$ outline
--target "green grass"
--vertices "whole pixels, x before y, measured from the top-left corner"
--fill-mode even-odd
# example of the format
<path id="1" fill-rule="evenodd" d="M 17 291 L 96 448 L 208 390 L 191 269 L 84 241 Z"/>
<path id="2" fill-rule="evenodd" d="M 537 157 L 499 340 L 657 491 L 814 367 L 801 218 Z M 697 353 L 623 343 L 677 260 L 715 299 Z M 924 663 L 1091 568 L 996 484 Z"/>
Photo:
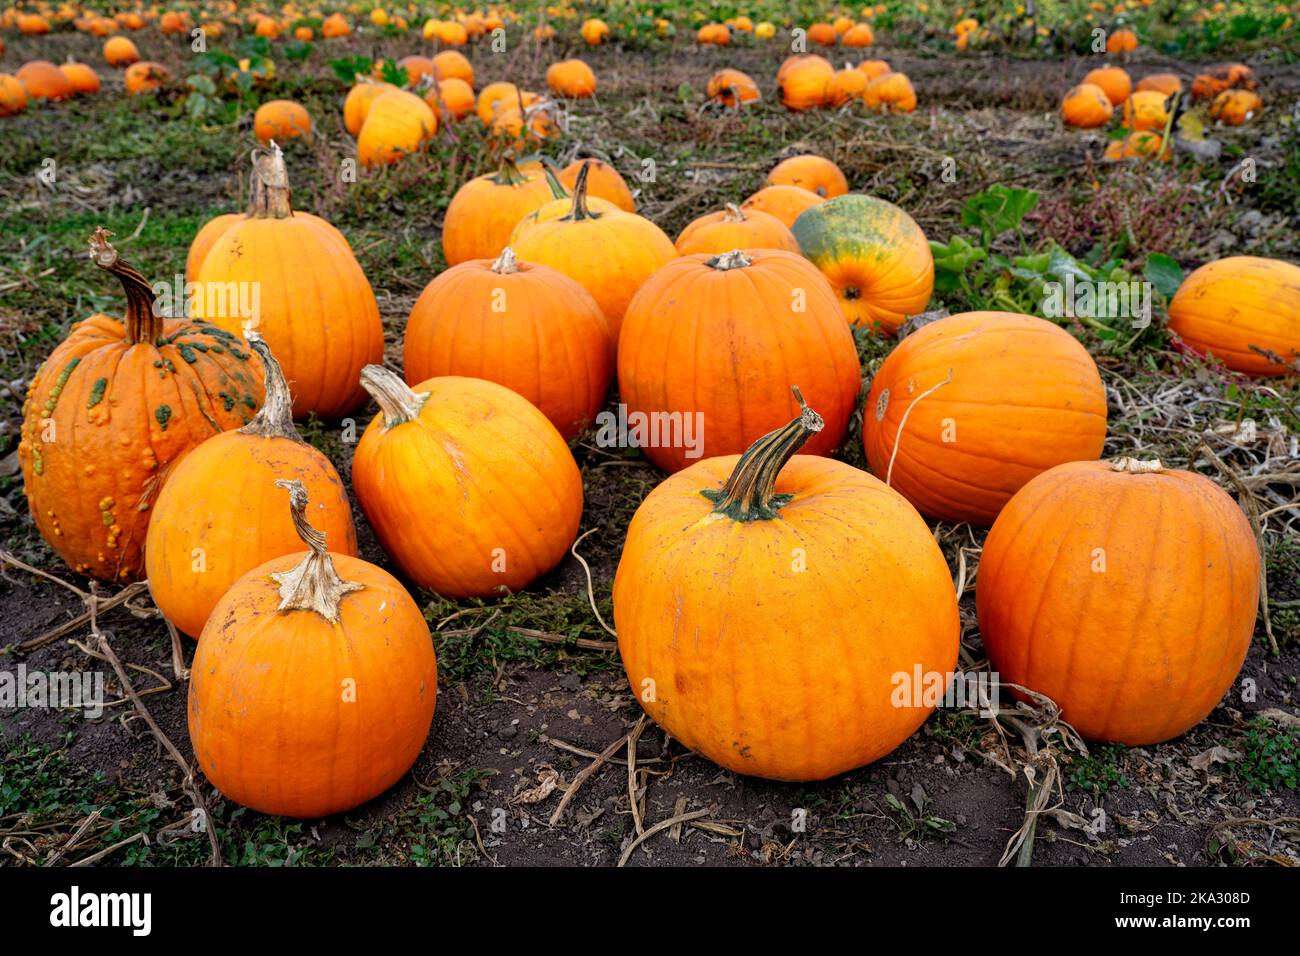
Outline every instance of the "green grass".
<path id="1" fill-rule="evenodd" d="M 1068 765 L 1068 773 L 1065 779 L 1067 788 L 1097 795 L 1108 792 L 1112 788 L 1123 788 L 1129 786 L 1129 781 L 1121 766 L 1126 753 L 1125 746 L 1114 744 L 1096 745 L 1089 756 L 1071 755 Z"/>
<path id="2" fill-rule="evenodd" d="M 1300 730 L 1284 728 L 1261 717 L 1251 721 L 1247 732 L 1241 742 L 1243 756 L 1233 764 L 1234 771 L 1253 792 L 1260 794 L 1274 793 L 1283 789 L 1294 790 L 1300 785 Z"/>

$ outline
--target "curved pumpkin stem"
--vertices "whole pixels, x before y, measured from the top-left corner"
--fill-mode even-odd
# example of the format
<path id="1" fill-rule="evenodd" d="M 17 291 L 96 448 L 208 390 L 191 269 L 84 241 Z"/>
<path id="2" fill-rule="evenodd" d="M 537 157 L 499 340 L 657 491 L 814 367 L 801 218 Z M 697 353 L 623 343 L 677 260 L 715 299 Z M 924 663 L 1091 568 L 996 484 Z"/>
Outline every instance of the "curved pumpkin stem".
<path id="1" fill-rule="evenodd" d="M 309 554 L 294 568 L 285 572 L 272 572 L 270 576 L 279 584 L 280 603 L 276 610 L 310 610 L 319 614 L 331 623 L 337 622 L 340 602 L 344 595 L 365 588 L 364 583 L 344 581 L 335 570 L 331 555 L 326 549 L 326 535 L 311 526 L 306 517 L 308 494 L 301 481 L 280 479 L 275 481 L 275 486 L 289 490 L 292 520 L 299 536 L 309 548 Z"/>
<path id="2" fill-rule="evenodd" d="M 587 186 L 590 161 L 585 160 L 577 177 L 572 195 L 572 206 L 570 212 L 563 218 L 567 221 L 577 221 L 600 218 L 601 214 L 591 212 L 587 205 Z"/>
<path id="3" fill-rule="evenodd" d="M 542 161 L 544 176 L 551 191 L 553 200 L 560 200 L 570 198 L 570 194 L 558 177 L 553 164 L 549 157 L 544 157 Z"/>
<path id="4" fill-rule="evenodd" d="M 739 206 L 733 203 L 726 203 L 724 214 L 722 221 L 726 222 L 737 223 L 747 221 L 747 217 Z"/>
<path id="5" fill-rule="evenodd" d="M 1111 471 L 1133 474 L 1157 474 L 1163 472 L 1163 464 L 1159 459 L 1141 460 L 1130 457 L 1119 457 L 1110 461 Z"/>
<path id="6" fill-rule="evenodd" d="M 494 273 L 505 275 L 518 273 L 518 261 L 515 252 L 507 245 L 489 269 Z"/>
<path id="7" fill-rule="evenodd" d="M 706 260 L 704 264 L 719 271 L 727 271 L 733 269 L 748 267 L 752 265 L 752 259 L 742 251 L 737 249 L 722 254 L 716 255 Z"/>
<path id="8" fill-rule="evenodd" d="M 155 342 L 163 333 L 164 321 L 156 308 L 156 298 L 153 288 L 143 274 L 121 260 L 117 251 L 109 242 L 109 237 L 113 234 L 98 226 L 89 238 L 90 257 L 96 265 L 117 277 L 123 286 L 127 301 L 127 308 L 124 322 L 126 343 L 130 345 Z"/>
<path id="9" fill-rule="evenodd" d="M 712 512 L 725 515 L 737 521 L 767 520 L 776 517 L 780 508 L 791 500 L 791 494 L 774 494 L 774 486 L 781 469 L 812 435 L 823 430 L 824 420 L 806 404 L 798 387 L 794 386 L 792 390 L 802 409 L 801 414 L 787 425 L 772 431 L 757 440 L 740 458 L 725 485 L 719 490 L 705 490 L 700 492 L 716 505 Z"/>
<path id="10" fill-rule="evenodd" d="M 249 330 L 245 336 L 252 350 L 261 358 L 264 369 L 264 384 L 265 398 L 262 406 L 251 421 L 239 429 L 240 433 L 269 438 L 278 437 L 305 444 L 294 425 L 292 415 L 292 398 L 281 368 L 262 336 L 254 330 Z"/>
<path id="11" fill-rule="evenodd" d="M 253 188 L 248 215 L 255 218 L 287 218 L 292 216 L 291 193 L 286 167 L 281 148 L 272 139 L 269 149 L 255 149 L 252 154 L 253 170 L 251 179 Z"/>
<path id="12" fill-rule="evenodd" d="M 360 374 L 360 384 L 379 404 L 385 417 L 385 428 L 389 429 L 416 418 L 429 397 L 429 393 L 415 393 L 397 374 L 382 366 L 372 364 L 364 367 Z"/>

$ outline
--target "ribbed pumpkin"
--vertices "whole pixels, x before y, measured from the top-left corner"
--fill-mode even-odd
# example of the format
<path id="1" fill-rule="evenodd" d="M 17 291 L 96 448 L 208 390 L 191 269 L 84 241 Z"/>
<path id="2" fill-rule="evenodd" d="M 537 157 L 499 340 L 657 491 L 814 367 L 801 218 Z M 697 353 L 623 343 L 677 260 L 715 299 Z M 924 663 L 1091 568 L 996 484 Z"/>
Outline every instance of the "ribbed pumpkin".
<path id="1" fill-rule="evenodd" d="M 359 135 L 373 101 L 385 93 L 399 90 L 397 86 L 384 82 L 377 82 L 367 78 L 358 78 L 357 82 L 349 91 L 344 103 L 344 126 L 353 137 Z"/>
<path id="2" fill-rule="evenodd" d="M 804 154 L 790 157 L 779 163 L 768 175 L 766 185 L 791 185 L 810 191 L 823 198 L 833 198 L 849 192 L 849 185 L 844 174 L 834 162 L 817 155 Z"/>
<path id="3" fill-rule="evenodd" d="M 357 555 L 356 536 L 346 491 L 334 467 L 324 455 L 301 439 L 292 422 L 292 399 L 277 362 L 257 332 L 249 332 L 249 345 L 261 358 L 265 372 L 265 402 L 253 420 L 241 428 L 220 433 L 201 443 L 177 465 L 159 494 L 149 526 L 145 554 L 148 581 L 156 606 L 185 634 L 198 637 L 218 600 L 244 573 L 273 558 L 301 550 L 301 542 L 274 482 L 278 479 L 300 480 L 310 494 L 312 522 L 326 533 L 338 552 Z"/>
<path id="4" fill-rule="evenodd" d="M 255 153 L 254 192 L 250 213 L 228 226 L 203 257 L 194 279 L 203 290 L 227 288 L 228 282 L 259 290 L 258 316 L 248 324 L 265 338 L 281 364 L 294 393 L 294 416 L 302 419 L 310 412 L 329 420 L 353 410 L 365 397 L 356 380 L 362 367 L 383 357 L 383 332 L 375 297 L 361 267 L 338 230 L 316 216 L 294 213 L 282 154 L 278 146 Z M 242 316 L 217 314 L 231 309 L 213 309 L 206 292 L 194 303 L 195 312 L 234 332 L 246 323 Z"/>
<path id="5" fill-rule="evenodd" d="M 796 419 L 757 441 L 744 455 L 709 458 L 673 475 L 653 490 L 632 518 L 614 582 L 613 601 L 619 648 L 632 691 L 652 718 L 686 746 L 734 772 L 780 780 L 817 780 L 841 774 L 887 755 L 916 731 L 933 708 L 908 695 L 900 704 L 898 681 L 919 672 L 947 681 L 956 666 L 960 625 L 952 581 L 942 554 L 923 521 L 902 497 L 871 476 L 842 462 L 794 453 L 823 423 L 806 404 Z"/>
<path id="6" fill-rule="evenodd" d="M 508 243 L 512 232 L 519 220 L 548 201 L 552 197 L 539 163 L 522 169 L 507 158 L 496 173 L 480 176 L 470 180 L 460 187 L 449 204 L 443 223 L 442 246 L 445 261 L 450 266 L 473 259 L 495 258 Z"/>
<path id="7" fill-rule="evenodd" d="M 1290 365 L 1300 361 L 1300 266 L 1285 261 L 1236 255 L 1209 263 L 1193 271 L 1179 288 L 1169 305 L 1169 328 L 1196 352 L 1212 355 L 1234 371 L 1261 376 L 1276 376 L 1288 373 L 1288 367 L 1254 350 L 1252 346 L 1272 352 Z"/>
<path id="8" fill-rule="evenodd" d="M 159 490 L 176 463 L 197 444 L 212 435 L 247 423 L 262 402 L 261 367 L 242 339 L 207 323 L 164 319 L 154 308 L 155 296 L 149 280 L 119 259 L 104 230 L 96 230 L 89 241 L 93 262 L 121 280 L 128 302 L 124 321 L 98 314 L 76 324 L 36 373 L 27 394 L 18 453 L 28 505 L 40 534 L 75 572 L 110 581 L 132 581 L 143 575 L 145 534 Z"/>
<path id="9" fill-rule="evenodd" d="M 597 303 L 577 282 L 548 267 L 519 261 L 508 247 L 497 260 L 471 260 L 447 270 L 428 284 L 414 305 L 405 331 L 404 376 L 409 384 L 440 376 L 463 376 L 485 379 L 505 386 L 535 404 L 568 442 L 589 426 L 603 405 L 613 374 L 614 344 L 607 320 Z"/>
<path id="10" fill-rule="evenodd" d="M 520 259 L 549 266 L 576 280 L 595 298 L 611 325 L 611 331 L 616 340 L 628 302 L 645 280 L 659 268 L 677 256 L 673 242 L 653 223 L 638 215 L 620 212 L 599 213 L 588 209 L 586 193 L 588 167 L 584 166 L 574 187 L 571 211 L 566 215 L 537 225 L 515 241 L 514 250 Z"/>
<path id="11" fill-rule="evenodd" d="M 1073 336 L 1051 322 L 1031 316 L 997 312 L 970 312 L 932 321 L 903 339 L 887 357 L 874 378 L 863 416 L 863 444 L 873 472 L 901 493 L 924 514 L 943 520 L 989 525 L 1012 495 L 1034 476 L 1062 462 L 1096 458 L 1101 453 L 1106 432 L 1107 404 L 1099 372 L 1089 353 Z"/>
<path id="12" fill-rule="evenodd" d="M 886 201 L 859 194 L 846 194 L 806 210 L 791 227 L 803 254 L 821 270 L 837 293 L 844 315 L 851 324 L 873 327 L 892 335 L 907 316 L 925 311 L 933 289 L 934 271 L 932 254 L 923 231 L 905 211 Z"/>
<path id="13" fill-rule="evenodd" d="M 675 244 L 679 255 L 704 254 L 716 255 L 735 249 L 773 248 L 795 253 L 800 253 L 798 244 L 788 227 L 772 215 L 753 209 L 746 211 L 728 203 L 724 210 L 704 215 L 689 223 L 677 238 Z"/>
<path id="14" fill-rule="evenodd" d="M 860 389 L 860 369 L 852 336 L 838 311 L 832 290 L 812 265 L 798 255 L 780 250 L 754 249 L 717 256 L 691 255 L 673 261 L 649 278 L 630 303 L 618 352 L 619 392 L 629 411 L 648 416 L 646 420 L 668 422 L 675 413 L 685 426 L 702 419 L 693 450 L 683 441 L 662 440 L 642 450 L 660 469 L 676 472 L 698 458 L 739 453 L 767 431 L 787 420 L 796 407 L 787 388 L 797 382 L 822 411 L 827 425 L 807 445 L 810 454 L 828 454 L 842 441 Z"/>
<path id="15" fill-rule="evenodd" d="M 803 111 L 824 105 L 835 73 L 834 66 L 824 58 L 816 55 L 803 55 L 789 58 L 783 63 L 777 74 L 777 91 L 780 102 L 790 110 Z"/>
<path id="16" fill-rule="evenodd" d="M 769 213 L 790 228 L 804 211 L 826 201 L 814 192 L 795 186 L 781 184 L 764 187 L 745 200 L 741 205 L 742 210 Z"/>
<path id="17" fill-rule="evenodd" d="M 449 376 L 431 379 L 410 388 L 395 374 L 377 365 L 363 370 L 362 381 L 383 410 L 368 427 L 357 446 L 352 465 L 352 481 L 357 498 L 385 550 L 413 582 L 448 597 L 482 597 L 520 589 L 555 566 L 572 545 L 582 514 L 582 477 L 564 440 L 542 413 L 522 397 L 501 385 L 479 379 Z"/>
<path id="18" fill-rule="evenodd" d="M 578 159 L 566 166 L 557 176 L 570 194 L 575 189 L 578 178 L 584 165 L 588 166 L 587 185 L 588 198 L 599 198 L 611 202 L 625 212 L 636 213 L 636 208 L 634 198 L 628 185 L 616 168 L 598 159 Z"/>
<path id="19" fill-rule="evenodd" d="M 1209 714 L 1233 684 L 1250 645 L 1258 598 L 1260 559 L 1250 525 L 1235 502 L 1213 482 L 1192 472 L 1163 469 L 1158 461 L 1121 460 L 1065 463 L 1035 478 L 1010 500 L 985 540 L 977 581 L 977 606 L 983 644 L 1000 679 L 1046 694 L 1062 707 L 1062 716 L 1086 738 L 1138 746 L 1157 743 L 1181 735 Z"/>
<path id="20" fill-rule="evenodd" d="M 311 819 L 345 811 L 379 795 L 407 774 L 425 744 L 436 705 L 437 669 L 430 633 L 418 605 L 395 578 L 380 568 L 352 556 L 326 551 L 328 540 L 307 518 L 308 496 L 301 482 L 277 481 L 290 490 L 293 523 L 307 550 L 274 558 L 243 575 L 219 601 L 197 644 L 188 699 L 188 727 L 197 762 L 209 781 L 229 799 L 263 813 Z"/>
<path id="21" fill-rule="evenodd" d="M 888 72 L 873 79 L 868 83 L 862 94 L 863 102 L 868 109 L 875 111 L 899 113 L 912 113 L 917 105 L 917 97 L 910 80 L 905 74 L 897 72 Z"/>
<path id="22" fill-rule="evenodd" d="M 427 103 L 417 95 L 403 90 L 384 92 L 371 102 L 357 140 L 358 161 L 364 166 L 371 167 L 391 164 L 419 150 L 436 132 L 438 125 L 437 117 Z"/>

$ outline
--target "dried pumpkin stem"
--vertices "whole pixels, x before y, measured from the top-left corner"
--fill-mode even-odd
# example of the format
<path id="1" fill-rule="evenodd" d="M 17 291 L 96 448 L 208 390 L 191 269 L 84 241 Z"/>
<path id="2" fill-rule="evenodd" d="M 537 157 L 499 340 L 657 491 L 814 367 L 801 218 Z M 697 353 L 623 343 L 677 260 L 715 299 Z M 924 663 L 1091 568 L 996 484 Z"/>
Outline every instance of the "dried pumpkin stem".
<path id="1" fill-rule="evenodd" d="M 382 366 L 372 364 L 364 367 L 360 374 L 360 384 L 379 404 L 385 417 L 385 427 L 390 429 L 398 425 L 416 418 L 429 397 L 429 393 L 415 393 L 398 375 Z"/>
<path id="2" fill-rule="evenodd" d="M 292 398 L 281 367 L 261 335 L 254 330 L 248 330 L 246 337 L 253 351 L 261 358 L 264 369 L 264 383 L 265 399 L 260 409 L 251 421 L 239 429 L 240 433 L 270 438 L 275 437 L 284 438 L 301 443 L 305 443 L 294 426 L 292 415 Z"/>
<path id="3" fill-rule="evenodd" d="M 127 308 L 124 324 L 126 333 L 125 340 L 130 345 L 155 342 L 162 334 L 164 327 L 163 317 L 156 307 L 156 296 L 150 283 L 138 270 L 121 261 L 118 253 L 108 240 L 112 234 L 98 226 L 89 238 L 90 256 L 96 265 L 117 277 L 122 284 L 127 300 Z"/>
<path id="4" fill-rule="evenodd" d="M 504 275 L 513 274 L 518 272 L 518 262 L 515 252 L 507 245 L 489 269 L 493 272 Z"/>
<path id="5" fill-rule="evenodd" d="M 804 400 L 798 387 L 791 387 L 802 413 L 787 425 L 772 431 L 757 440 L 740 458 L 725 485 L 719 490 L 706 489 L 700 493 L 715 504 L 713 511 L 739 521 L 766 520 L 776 517 L 780 508 L 791 500 L 792 494 L 774 494 L 774 487 L 781 469 L 812 435 L 823 430 L 824 421 Z"/>
<path id="6" fill-rule="evenodd" d="M 280 479 L 275 481 L 276 486 L 287 489 L 290 494 L 291 517 L 298 535 L 309 548 L 309 554 L 291 570 L 284 572 L 272 572 L 271 576 L 279 585 L 280 603 L 276 610 L 310 610 L 319 614 L 331 623 L 337 622 L 340 602 L 344 595 L 365 588 L 364 584 L 342 580 L 336 571 L 331 556 L 326 548 L 326 535 L 310 525 L 306 516 L 308 494 L 301 481 Z"/>
<path id="7" fill-rule="evenodd" d="M 752 265 L 752 259 L 739 249 L 735 249 L 728 252 L 711 257 L 705 261 L 705 265 L 717 270 L 722 271 L 748 267 Z"/>
<path id="8" fill-rule="evenodd" d="M 1141 460 L 1126 456 L 1110 460 L 1111 471 L 1133 474 L 1157 474 L 1163 472 L 1163 464 L 1159 459 Z"/>
<path id="9" fill-rule="evenodd" d="M 284 219 L 292 216 L 291 193 L 286 167 L 281 149 L 272 139 L 269 149 L 255 149 L 252 154 L 253 171 L 252 180 L 253 188 L 249 211 L 249 217 Z"/>
<path id="10" fill-rule="evenodd" d="M 726 203 L 722 221 L 726 222 L 735 223 L 743 222 L 747 220 L 746 216 L 739 206 L 733 203 Z"/>

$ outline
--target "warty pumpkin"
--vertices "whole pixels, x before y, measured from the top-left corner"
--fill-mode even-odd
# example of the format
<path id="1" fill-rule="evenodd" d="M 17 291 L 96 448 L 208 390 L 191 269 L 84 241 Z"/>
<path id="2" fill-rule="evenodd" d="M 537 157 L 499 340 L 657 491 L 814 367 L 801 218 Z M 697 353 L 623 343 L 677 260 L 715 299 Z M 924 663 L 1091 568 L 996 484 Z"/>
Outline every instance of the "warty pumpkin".
<path id="1" fill-rule="evenodd" d="M 821 780 L 884 757 L 915 732 L 934 706 L 909 695 L 899 707 L 899 681 L 919 672 L 946 682 L 956 667 L 960 626 L 954 589 L 944 558 L 923 520 L 901 496 L 870 475 L 842 462 L 795 452 L 823 426 L 817 414 L 800 401 L 798 417 L 755 442 L 743 456 L 710 457 L 666 479 L 641 503 L 630 524 L 612 590 L 619 649 L 632 691 L 648 714 L 682 744 L 734 772 L 786 781 Z"/>
<path id="2" fill-rule="evenodd" d="M 238 429 L 222 432 L 200 443 L 173 471 L 158 496 L 146 539 L 145 566 L 154 603 L 180 631 L 197 639 L 219 599 L 245 573 L 275 557 L 300 551 L 302 543 L 274 483 L 278 478 L 301 481 L 311 497 L 310 516 L 340 552 L 357 556 L 357 541 L 346 491 L 330 459 L 302 440 L 293 425 L 291 396 L 281 370 L 262 337 L 253 331 L 248 334 L 249 346 L 260 356 L 265 372 L 265 402 L 252 421 Z"/>
<path id="3" fill-rule="evenodd" d="M 724 210 L 706 214 L 694 220 L 685 227 L 674 242 L 679 255 L 703 254 L 718 255 L 736 249 L 774 248 L 798 254 L 800 250 L 792 232 L 776 217 L 755 209 L 743 210 L 729 203 Z"/>
<path id="4" fill-rule="evenodd" d="M 808 190 L 825 199 L 843 195 L 849 191 L 849 185 L 844 174 L 835 163 L 823 157 L 811 154 L 803 154 L 790 157 L 780 162 L 768 175 L 765 185 L 789 185 Z"/>
<path id="5" fill-rule="evenodd" d="M 361 381 L 382 408 L 358 442 L 352 465 L 352 480 L 357 499 L 384 548 L 411 581 L 450 598 L 483 597 L 521 589 L 562 560 L 575 537 L 582 513 L 582 480 L 572 454 L 557 430 L 535 406 L 506 387 L 482 379 L 451 376 L 434 378 L 410 388 L 395 374 L 379 366 L 367 366 Z"/>
<path id="6" fill-rule="evenodd" d="M 403 357 L 405 381 L 415 384 L 438 376 L 464 376 L 497 382 L 531 401 L 569 442 L 590 425 L 604 403 L 613 374 L 614 344 L 607 320 L 597 303 L 577 282 L 548 267 L 519 261 L 508 246 L 496 260 L 470 260 L 445 271 L 426 286 L 414 305 L 406 327 Z"/>
<path id="7" fill-rule="evenodd" d="M 924 514 L 942 520 L 989 525 L 1012 495 L 1034 477 L 1061 462 L 1098 458 L 1106 435 L 1107 407 L 1105 392 L 1095 363 L 1083 345 L 1061 327 L 1037 317 L 1001 312 L 970 312 L 935 320 L 904 338 L 886 358 L 872 382 L 863 417 L 863 445 L 873 473 L 896 489 Z"/>
<path id="8" fill-rule="evenodd" d="M 246 325 L 259 331 L 275 353 L 294 392 L 294 416 L 300 418 L 312 412 L 325 419 L 334 419 L 354 409 L 365 397 L 356 380 L 362 367 L 383 357 L 383 331 L 375 297 L 361 267 L 337 229 L 315 215 L 294 213 L 282 152 L 275 146 L 254 152 L 253 196 L 249 214 L 230 224 L 213 243 L 197 268 L 194 280 L 204 292 L 193 303 L 194 312 L 233 332 Z M 212 289 L 249 288 L 258 290 L 257 316 L 244 317 L 208 294 Z"/>
<path id="9" fill-rule="evenodd" d="M 814 192 L 795 186 L 780 184 L 762 188 L 746 199 L 741 205 L 741 210 L 765 212 L 773 216 L 789 228 L 807 209 L 826 201 Z"/>
<path id="10" fill-rule="evenodd" d="M 76 324 L 38 370 L 28 390 L 18 451 L 26 498 L 40 535 L 75 572 L 108 581 L 134 581 L 143 574 L 146 531 L 159 490 L 176 463 L 204 438 L 247 423 L 262 402 L 261 366 L 240 337 L 204 322 L 162 318 L 150 281 L 120 259 L 104 230 L 98 228 L 90 238 L 91 261 L 120 280 L 128 302 L 124 321 L 98 313 Z"/>
<path id="11" fill-rule="evenodd" d="M 1294 370 L 1300 359 L 1300 266 L 1280 260 L 1246 256 L 1233 256 L 1207 263 L 1191 273 L 1179 287 L 1168 307 L 1169 329 L 1197 353 L 1214 357 L 1232 370 L 1258 376 L 1279 376 Z M 1260 353 L 1257 349 L 1265 350 L 1278 358 Z"/>
<path id="12" fill-rule="evenodd" d="M 647 422 L 682 423 L 681 439 L 693 438 L 694 447 L 671 436 L 642 450 L 659 468 L 672 473 L 689 465 L 695 458 L 739 453 L 770 429 L 787 420 L 795 407 L 787 388 L 796 381 L 823 412 L 827 426 L 810 439 L 809 454 L 830 454 L 842 440 L 860 392 L 860 368 L 852 336 L 838 311 L 833 292 L 814 266 L 794 253 L 771 249 L 749 249 L 716 256 L 692 255 L 672 261 L 649 278 L 630 302 L 618 350 L 618 376 L 621 398 L 631 413 L 641 413 Z M 684 430 L 700 421 L 692 437 Z"/>
<path id="13" fill-rule="evenodd" d="M 934 271 L 932 255 L 925 235 L 912 218 L 900 208 L 884 200 L 858 194 L 846 194 L 807 209 L 791 227 L 803 253 L 825 275 L 838 296 L 843 313 L 851 324 L 876 328 L 892 336 L 907 316 L 923 312 L 933 291 Z"/>
<path id="14" fill-rule="evenodd" d="M 1159 461 L 1120 460 L 1064 463 L 1035 478 L 1010 500 L 985 540 L 977 581 L 977 609 L 984 648 L 1001 679 L 1048 696 L 1062 707 L 1062 717 L 1087 739 L 1137 746 L 1158 743 L 1182 734 L 1207 716 L 1233 684 L 1251 642 L 1258 598 L 1260 560 L 1251 526 L 1234 501 L 1209 479 L 1190 472 L 1164 469 Z"/>
<path id="15" fill-rule="evenodd" d="M 602 308 L 616 341 L 628 302 L 646 279 L 659 268 L 677 256 L 673 242 L 653 223 L 639 215 L 622 212 L 595 212 L 587 204 L 586 186 L 589 167 L 585 165 L 575 184 L 570 212 L 564 216 L 537 224 L 512 243 L 519 259 L 549 266 L 576 280 L 588 291 Z"/>
<path id="16" fill-rule="evenodd" d="M 521 219 L 550 200 L 551 194 L 539 162 L 522 169 L 507 157 L 497 172 L 483 175 L 468 181 L 459 188 L 449 204 L 443 223 L 442 244 L 444 260 L 450 266 L 473 259 L 494 259 L 508 243 L 512 231 Z"/>
<path id="17" fill-rule="evenodd" d="M 379 795 L 407 774 L 426 742 L 436 705 L 437 665 L 429 630 L 418 605 L 391 574 L 356 557 L 326 550 L 329 539 L 308 521 L 308 495 L 302 482 L 284 479 L 275 483 L 289 490 L 293 525 L 308 550 L 276 557 L 243 575 L 219 601 L 196 646 L 188 699 L 188 726 L 196 760 L 209 781 L 227 798 L 260 812 L 297 818 L 312 818 L 347 811 Z"/>

